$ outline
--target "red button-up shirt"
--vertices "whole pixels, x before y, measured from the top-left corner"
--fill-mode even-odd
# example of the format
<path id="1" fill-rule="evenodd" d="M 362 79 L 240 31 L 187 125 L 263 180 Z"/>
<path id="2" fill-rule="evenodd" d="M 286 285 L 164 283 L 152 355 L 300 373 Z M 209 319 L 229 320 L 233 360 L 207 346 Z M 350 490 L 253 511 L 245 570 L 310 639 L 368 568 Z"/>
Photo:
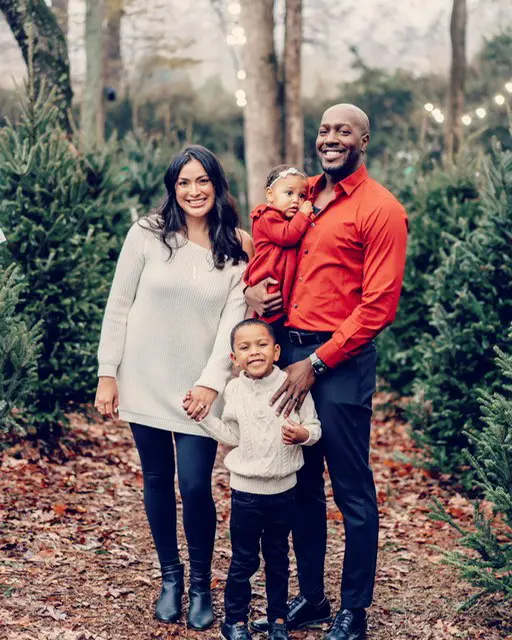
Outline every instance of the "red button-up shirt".
<path id="1" fill-rule="evenodd" d="M 332 368 L 357 353 L 395 318 L 404 273 L 407 235 L 407 217 L 404 208 L 390 192 L 369 176 L 366 168 L 363 164 L 351 175 L 335 185 L 335 196 L 317 215 L 303 238 L 299 253 L 294 287 L 292 291 L 287 325 L 294 328 L 313 331 L 333 332 L 333 337 L 316 350 L 318 357 Z M 323 174 L 310 179 L 310 198 L 313 203 L 325 184 Z"/>

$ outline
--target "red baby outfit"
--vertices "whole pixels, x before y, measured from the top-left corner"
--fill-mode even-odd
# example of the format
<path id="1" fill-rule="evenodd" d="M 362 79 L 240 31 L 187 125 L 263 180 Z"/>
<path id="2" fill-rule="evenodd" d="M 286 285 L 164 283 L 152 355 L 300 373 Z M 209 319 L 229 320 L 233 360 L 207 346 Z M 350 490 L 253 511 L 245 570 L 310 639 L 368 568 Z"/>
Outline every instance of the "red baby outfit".
<path id="1" fill-rule="evenodd" d="M 267 322 L 274 322 L 287 314 L 296 267 L 298 246 L 311 223 L 309 216 L 299 211 L 290 219 L 285 219 L 284 213 L 267 204 L 257 206 L 251 213 L 252 227 L 252 233 L 255 246 L 255 255 L 249 262 L 244 277 L 245 283 L 252 287 L 268 277 L 274 278 L 279 284 L 267 287 L 270 294 L 281 290 L 283 301 L 283 310 L 273 316 L 262 318 Z"/>

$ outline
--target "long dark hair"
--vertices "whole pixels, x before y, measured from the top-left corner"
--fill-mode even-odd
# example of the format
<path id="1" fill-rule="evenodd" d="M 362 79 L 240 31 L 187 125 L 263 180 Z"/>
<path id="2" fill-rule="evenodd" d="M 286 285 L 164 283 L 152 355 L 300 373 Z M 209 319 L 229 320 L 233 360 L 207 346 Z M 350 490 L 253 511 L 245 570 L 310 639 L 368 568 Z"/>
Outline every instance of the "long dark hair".
<path id="1" fill-rule="evenodd" d="M 214 204 L 207 217 L 209 233 L 215 267 L 219 269 L 223 268 L 227 260 L 231 260 L 236 265 L 241 261 L 248 262 L 248 256 L 243 247 L 236 230 L 239 224 L 239 217 L 233 197 L 230 193 L 227 179 L 223 169 L 217 157 L 205 147 L 198 145 L 189 145 L 175 156 L 165 174 L 164 181 L 167 192 L 166 198 L 162 205 L 151 215 L 142 219 L 144 228 L 148 228 L 155 233 L 169 250 L 170 256 L 179 246 L 175 241 L 173 247 L 169 241 L 176 238 L 176 232 L 181 231 L 187 232 L 186 216 L 176 199 L 175 186 L 182 168 L 193 159 L 201 163 L 214 186 L 215 192 Z"/>

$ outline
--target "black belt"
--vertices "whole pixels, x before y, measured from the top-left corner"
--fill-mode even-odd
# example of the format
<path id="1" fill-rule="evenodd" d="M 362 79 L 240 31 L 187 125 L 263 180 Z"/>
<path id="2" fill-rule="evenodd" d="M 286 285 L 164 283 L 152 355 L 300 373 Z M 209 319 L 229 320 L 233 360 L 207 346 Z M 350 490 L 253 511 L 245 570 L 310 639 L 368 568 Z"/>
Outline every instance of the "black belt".
<path id="1" fill-rule="evenodd" d="M 316 344 L 323 343 L 332 338 L 333 332 L 317 332 L 287 328 L 286 330 L 289 339 L 292 344 L 305 345 Z"/>

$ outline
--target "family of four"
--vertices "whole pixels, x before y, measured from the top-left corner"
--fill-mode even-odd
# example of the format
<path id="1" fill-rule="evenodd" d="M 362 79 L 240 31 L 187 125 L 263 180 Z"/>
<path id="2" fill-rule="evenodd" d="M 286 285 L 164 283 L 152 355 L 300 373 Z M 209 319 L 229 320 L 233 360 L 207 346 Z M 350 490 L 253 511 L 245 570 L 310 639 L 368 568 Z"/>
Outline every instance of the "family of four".
<path id="1" fill-rule="evenodd" d="M 251 213 L 254 241 L 241 229 L 224 171 L 215 156 L 202 146 L 190 146 L 175 157 L 165 175 L 166 199 L 160 209 L 135 223 L 128 233 L 120 255 L 104 317 L 99 349 L 99 380 L 95 405 L 105 417 L 120 417 L 129 422 L 142 464 L 145 508 L 162 571 L 162 589 L 156 605 L 155 618 L 170 623 L 180 620 L 185 570 L 178 553 L 175 478 L 177 472 L 189 558 L 189 628 L 207 630 L 214 622 L 210 587 L 217 515 L 210 485 L 218 441 L 233 447 L 224 460 L 230 472 L 232 557 L 224 595 L 225 616 L 220 635 L 226 640 L 249 640 L 250 580 L 259 567 L 261 549 L 265 564 L 268 618 L 252 621 L 251 630 L 265 633 L 273 640 L 286 640 L 290 631 L 332 620 L 325 640 L 362 640 L 367 634 L 366 610 L 372 601 L 376 567 L 379 523 L 375 488 L 369 460 L 370 424 L 376 373 L 375 336 L 394 320 L 406 261 L 407 218 L 404 209 L 389 191 L 368 176 L 364 160 L 371 133 L 367 115 L 354 105 L 340 104 L 327 109 L 322 118 L 315 147 L 324 173 L 309 179 L 300 168 L 280 164 L 268 176 L 265 202 Z M 327 528 L 323 465 L 326 460 L 336 505 L 343 515 L 345 551 L 341 582 L 341 605 L 333 620 L 324 587 Z M 300 593 L 288 601 L 288 539 L 291 530 L 297 562 Z"/>

